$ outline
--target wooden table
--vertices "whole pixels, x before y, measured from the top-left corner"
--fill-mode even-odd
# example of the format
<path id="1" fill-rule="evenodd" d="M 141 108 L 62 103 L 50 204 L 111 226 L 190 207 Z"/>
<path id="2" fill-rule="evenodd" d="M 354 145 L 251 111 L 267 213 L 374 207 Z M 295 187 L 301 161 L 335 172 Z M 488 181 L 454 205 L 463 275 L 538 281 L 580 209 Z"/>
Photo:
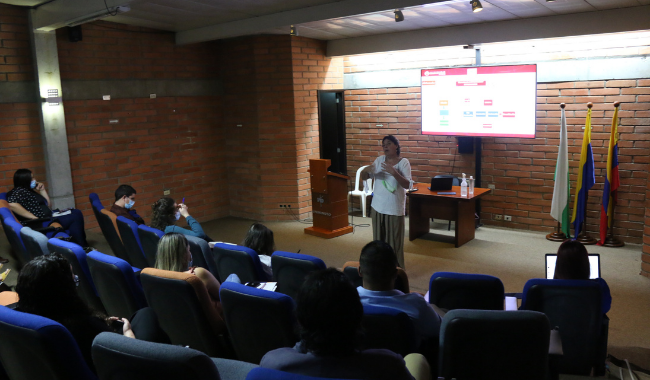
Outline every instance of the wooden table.
<path id="1" fill-rule="evenodd" d="M 476 199 L 488 194 L 491 190 L 482 188 L 475 188 L 473 195 L 465 197 L 460 197 L 460 186 L 453 186 L 452 191 L 457 193 L 454 195 L 440 195 L 439 192 L 428 190 L 429 184 L 422 183 L 418 183 L 413 186 L 419 190 L 406 194 L 410 198 L 409 207 L 409 240 L 412 241 L 423 235 L 429 233 L 430 218 L 434 218 L 455 221 L 455 247 L 459 247 L 475 238 L 475 209 Z"/>

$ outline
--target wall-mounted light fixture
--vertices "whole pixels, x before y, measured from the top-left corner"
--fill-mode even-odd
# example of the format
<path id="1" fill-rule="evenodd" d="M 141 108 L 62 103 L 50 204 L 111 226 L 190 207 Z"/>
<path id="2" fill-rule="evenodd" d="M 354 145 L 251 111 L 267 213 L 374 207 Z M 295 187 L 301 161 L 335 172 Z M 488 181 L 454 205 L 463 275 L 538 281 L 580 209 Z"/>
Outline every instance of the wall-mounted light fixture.
<path id="1" fill-rule="evenodd" d="M 55 106 L 59 105 L 62 101 L 62 97 L 60 95 L 59 97 L 58 89 L 48 89 L 47 92 L 47 98 L 43 98 L 42 101 L 48 103 L 49 106 Z"/>
<path id="2" fill-rule="evenodd" d="M 290 28 L 290 35 L 293 36 L 298 36 L 297 28 L 293 25 L 291 25 Z"/>
<path id="3" fill-rule="evenodd" d="M 472 7 L 472 11 L 475 12 L 479 12 L 483 10 L 483 8 L 481 2 L 478 0 L 471 0 L 470 3 Z"/>
<path id="4" fill-rule="evenodd" d="M 398 22 L 404 21 L 404 16 L 401 10 L 397 9 L 394 12 L 395 17 L 395 21 Z"/>

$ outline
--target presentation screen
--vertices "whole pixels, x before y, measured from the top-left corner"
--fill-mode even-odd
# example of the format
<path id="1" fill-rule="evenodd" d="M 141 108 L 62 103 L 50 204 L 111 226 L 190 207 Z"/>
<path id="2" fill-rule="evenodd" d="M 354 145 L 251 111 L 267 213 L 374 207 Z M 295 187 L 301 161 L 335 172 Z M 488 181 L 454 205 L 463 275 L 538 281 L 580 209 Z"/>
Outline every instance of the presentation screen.
<path id="1" fill-rule="evenodd" d="M 518 65 L 516 66 L 493 66 L 437 69 L 422 69 L 421 75 L 422 133 L 426 135 L 477 136 L 535 138 L 536 97 L 536 65 Z"/>

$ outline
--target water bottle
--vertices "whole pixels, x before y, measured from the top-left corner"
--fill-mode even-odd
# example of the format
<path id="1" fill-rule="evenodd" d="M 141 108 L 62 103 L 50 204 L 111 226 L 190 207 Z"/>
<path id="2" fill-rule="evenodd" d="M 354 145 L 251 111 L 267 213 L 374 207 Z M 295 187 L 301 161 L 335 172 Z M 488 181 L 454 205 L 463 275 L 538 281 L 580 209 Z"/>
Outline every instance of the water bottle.
<path id="1" fill-rule="evenodd" d="M 468 179 L 469 185 L 469 195 L 472 196 L 474 195 L 475 179 L 474 181 L 473 176 L 470 176 L 469 181 Z"/>
<path id="2" fill-rule="evenodd" d="M 462 173 L 461 192 L 461 197 L 467 197 L 468 195 L 468 191 L 467 187 L 468 187 L 466 179 L 466 174 L 464 173 Z"/>

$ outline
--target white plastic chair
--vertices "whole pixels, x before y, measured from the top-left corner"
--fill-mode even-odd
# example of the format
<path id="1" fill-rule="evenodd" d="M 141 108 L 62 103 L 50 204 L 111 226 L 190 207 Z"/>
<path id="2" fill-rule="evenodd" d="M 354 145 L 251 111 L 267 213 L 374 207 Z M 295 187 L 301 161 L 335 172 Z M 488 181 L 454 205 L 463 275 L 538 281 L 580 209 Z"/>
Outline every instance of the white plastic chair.
<path id="1" fill-rule="evenodd" d="M 361 200 L 362 213 L 363 217 L 366 217 L 366 198 L 372 194 L 374 190 L 374 186 L 372 178 L 363 181 L 363 188 L 361 191 L 359 188 L 360 179 L 362 170 L 368 166 L 362 166 L 357 170 L 355 184 L 355 190 L 348 192 L 348 202 L 350 202 L 350 196 L 359 196 Z"/>

